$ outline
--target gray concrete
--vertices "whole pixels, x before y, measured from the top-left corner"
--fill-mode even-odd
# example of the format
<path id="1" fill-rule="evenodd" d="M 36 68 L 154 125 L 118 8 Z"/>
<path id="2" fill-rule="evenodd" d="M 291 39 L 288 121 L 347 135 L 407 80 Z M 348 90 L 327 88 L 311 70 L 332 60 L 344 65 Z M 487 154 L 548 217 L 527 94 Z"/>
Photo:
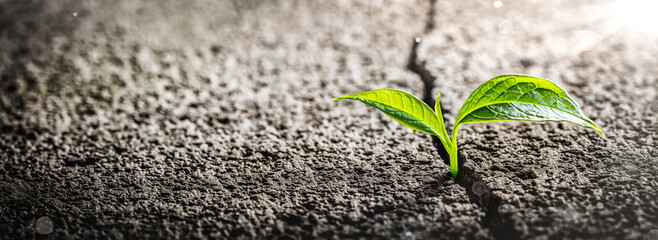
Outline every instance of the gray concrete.
<path id="1" fill-rule="evenodd" d="M 433 6 L 428 1 L 340 1 L 329 3 L 310 1 L 94 1 L 60 0 L 56 1 L 0 1 L 0 238 L 213 238 L 246 239 L 260 238 L 507 239 L 551 239 L 574 238 L 607 239 L 655 239 L 658 234 L 657 165 L 658 40 L 655 35 L 631 26 L 620 27 L 607 1 L 594 6 L 587 1 L 505 1 L 499 9 L 490 1 L 440 1 Z M 552 79 L 573 95 L 585 113 L 601 126 L 607 137 L 569 123 L 530 123 L 508 122 L 464 125 L 460 132 L 460 152 L 467 161 L 456 184 L 426 135 L 407 129 L 384 115 L 357 102 L 333 102 L 332 97 L 381 87 L 397 88 L 419 95 L 424 91 L 418 76 L 405 69 L 412 41 L 417 35 L 423 38 L 418 54 L 428 70 L 437 77 L 434 93 L 440 92 L 450 125 L 464 100 L 480 83 L 503 73 L 524 73 Z M 432 7 L 437 15 L 428 19 Z"/>

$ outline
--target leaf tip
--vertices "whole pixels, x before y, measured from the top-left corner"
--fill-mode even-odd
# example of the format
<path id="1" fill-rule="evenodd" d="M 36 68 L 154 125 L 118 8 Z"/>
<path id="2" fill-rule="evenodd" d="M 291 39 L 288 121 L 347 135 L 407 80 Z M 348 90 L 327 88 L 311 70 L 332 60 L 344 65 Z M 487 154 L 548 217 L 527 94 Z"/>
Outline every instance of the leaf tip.
<path id="1" fill-rule="evenodd" d="M 601 136 L 605 137 L 605 134 L 604 133 L 597 124 L 590 120 L 590 123 L 589 123 L 593 129 L 595 129 Z"/>
<path id="2" fill-rule="evenodd" d="M 343 97 L 337 97 L 333 98 L 334 102 L 336 100 L 342 100 L 346 99 L 346 96 L 341 96 Z"/>
<path id="3" fill-rule="evenodd" d="M 595 126 L 596 131 L 602 136 L 605 137 L 605 135 L 603 131 L 597 126 Z"/>

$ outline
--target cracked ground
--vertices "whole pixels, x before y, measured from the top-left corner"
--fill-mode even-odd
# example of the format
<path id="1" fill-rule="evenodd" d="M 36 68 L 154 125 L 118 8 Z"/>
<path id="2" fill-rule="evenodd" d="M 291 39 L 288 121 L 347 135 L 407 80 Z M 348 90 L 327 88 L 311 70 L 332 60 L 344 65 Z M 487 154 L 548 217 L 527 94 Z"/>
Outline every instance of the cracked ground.
<path id="1" fill-rule="evenodd" d="M 658 149 L 654 140 L 658 138 L 658 35 L 619 23 L 614 1 L 332 1 L 164 1 L 0 0 L 0 239 L 145 239 L 219 239 L 460 239 L 658 239 Z M 415 37 L 422 37 L 416 60 L 435 78 L 432 95 L 440 94 L 449 127 L 467 96 L 481 83 L 500 74 L 523 73 L 551 79 L 568 91 L 589 117 L 601 126 L 607 137 L 569 123 L 502 122 L 464 125 L 460 132 L 460 154 L 465 161 L 459 182 L 453 181 L 427 135 L 410 130 L 371 108 L 356 102 L 334 102 L 333 97 L 378 88 L 398 88 L 422 97 L 424 90 L 419 75 L 406 69 L 410 51 Z"/>

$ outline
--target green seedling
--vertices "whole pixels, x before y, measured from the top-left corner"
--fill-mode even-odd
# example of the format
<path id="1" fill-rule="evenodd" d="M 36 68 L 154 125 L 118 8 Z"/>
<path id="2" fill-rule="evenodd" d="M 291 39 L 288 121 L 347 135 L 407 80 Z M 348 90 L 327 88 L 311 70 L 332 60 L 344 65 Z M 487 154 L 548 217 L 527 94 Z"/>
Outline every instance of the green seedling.
<path id="1" fill-rule="evenodd" d="M 456 118 L 452 133 L 452 138 L 449 138 L 440 109 L 440 93 L 437 97 L 434 111 L 423 101 L 411 94 L 400 90 L 388 89 L 378 89 L 336 98 L 333 100 L 340 100 L 344 99 L 357 100 L 380 110 L 396 121 L 414 130 L 437 136 L 448 153 L 450 160 L 450 172 L 453 178 L 457 180 L 458 168 L 458 155 L 457 134 L 461 125 L 467 123 L 478 123 L 513 120 L 538 122 L 551 121 L 559 122 L 564 121 L 574 123 L 584 127 L 594 129 L 603 136 L 605 135 L 594 122 L 584 115 L 576 103 L 564 90 L 554 83 L 548 80 L 524 75 L 501 75 L 482 84 L 468 97 L 458 114 Z"/>

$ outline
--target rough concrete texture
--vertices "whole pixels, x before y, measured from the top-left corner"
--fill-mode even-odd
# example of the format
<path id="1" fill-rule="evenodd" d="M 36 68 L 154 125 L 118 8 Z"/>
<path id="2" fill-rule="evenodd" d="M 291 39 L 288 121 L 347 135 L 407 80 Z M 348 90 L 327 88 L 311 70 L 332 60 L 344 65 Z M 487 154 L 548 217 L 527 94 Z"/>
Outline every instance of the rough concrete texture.
<path id="1" fill-rule="evenodd" d="M 609 239 L 655 239 L 658 234 L 657 168 L 658 37 L 637 28 L 618 26 L 610 0 L 593 5 L 590 1 L 504 1 L 499 9 L 490 1 L 341 1 L 328 3 L 312 1 L 133 1 L 113 2 L 72 0 L 44 1 L 0 1 L 0 239 L 29 238 L 160 238 L 285 239 L 289 238 L 472 239 L 551 239 L 574 238 Z M 434 93 L 440 92 L 450 126 L 461 104 L 474 88 L 491 77 L 505 73 L 524 73 L 552 79 L 573 95 L 585 113 L 601 126 L 607 137 L 569 123 L 531 123 L 505 122 L 465 125 L 460 132 L 460 155 L 467 161 L 456 184 L 426 135 L 407 129 L 384 115 L 357 102 L 333 102 L 332 97 L 375 88 L 397 88 L 419 95 L 424 91 L 418 76 L 405 69 L 413 37 L 423 36 L 418 58 L 437 79 Z"/>

